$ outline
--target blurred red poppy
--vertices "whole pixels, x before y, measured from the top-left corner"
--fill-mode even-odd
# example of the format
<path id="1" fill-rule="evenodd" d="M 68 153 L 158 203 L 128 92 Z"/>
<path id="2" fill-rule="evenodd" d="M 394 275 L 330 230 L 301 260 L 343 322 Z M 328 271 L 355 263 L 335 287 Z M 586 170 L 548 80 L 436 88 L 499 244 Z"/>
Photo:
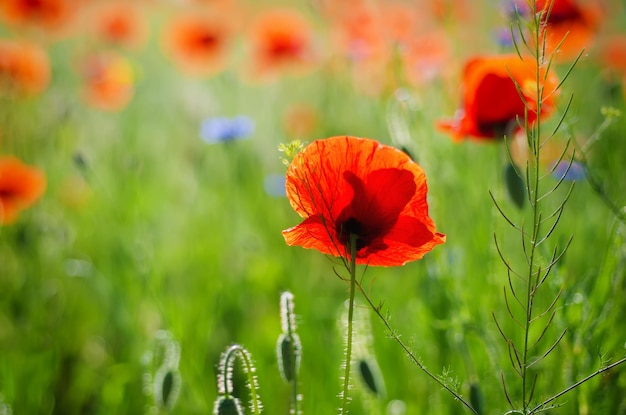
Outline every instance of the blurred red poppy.
<path id="1" fill-rule="evenodd" d="M 426 177 L 424 171 L 403 152 L 370 139 L 345 136 L 339 136 L 313 142 L 295 157 L 288 168 L 286 176 L 286 192 L 292 207 L 305 220 L 298 225 L 282 232 L 287 244 L 317 250 L 325 254 L 350 258 L 350 243 L 351 235 L 356 238 L 356 263 L 377 266 L 398 266 L 421 258 L 435 246 L 445 241 L 445 235 L 436 232 L 434 223 L 428 214 Z"/>
<path id="2" fill-rule="evenodd" d="M 603 40 L 601 49 L 600 50 L 600 60 L 603 65 L 607 67 L 607 69 L 616 71 L 626 76 L 626 34 L 619 34 L 608 37 Z"/>
<path id="3" fill-rule="evenodd" d="M 406 78 L 412 85 L 421 86 L 433 81 L 437 77 L 447 75 L 449 64 L 452 59 L 452 49 L 449 40 L 441 30 L 433 29 L 427 33 L 415 37 L 410 40 L 407 45 L 401 56 L 404 67 L 403 67 Z"/>
<path id="4" fill-rule="evenodd" d="M 283 127 L 286 134 L 292 138 L 301 138 L 310 136 L 318 125 L 319 121 L 319 114 L 317 109 L 307 104 L 302 103 L 293 105 L 287 108 L 283 115 Z"/>
<path id="5" fill-rule="evenodd" d="M 502 138 L 505 133 L 511 134 L 518 130 L 523 123 L 526 109 L 529 125 L 537 120 L 538 105 L 537 98 L 538 93 L 536 79 L 538 72 L 540 81 L 546 80 L 539 85 L 542 90 L 541 115 L 548 116 L 554 111 L 558 80 L 552 72 L 547 74 L 543 68 L 538 69 L 534 58 L 529 57 L 522 60 L 516 53 L 507 55 L 474 57 L 466 63 L 463 75 L 463 106 L 457 112 L 452 120 L 439 121 L 438 127 L 452 136 L 457 142 L 468 136 L 484 140 L 488 140 Z"/>
<path id="6" fill-rule="evenodd" d="M 135 4 L 117 0 L 96 5 L 91 11 L 90 27 L 97 39 L 105 43 L 126 48 L 136 48 L 143 45 L 147 36 L 147 25 L 141 9 Z"/>
<path id="7" fill-rule="evenodd" d="M 547 54 L 558 52 L 555 56 L 559 60 L 566 60 L 574 58 L 585 49 L 590 47 L 597 31 L 602 17 L 602 10 L 595 1 L 582 2 L 574 0 L 536 0 L 536 10 L 544 12 L 545 16 L 542 22 L 545 26 Z"/>
<path id="8" fill-rule="evenodd" d="M 283 71 L 298 72 L 309 68 L 314 59 L 313 38 L 313 32 L 307 20 L 298 11 L 287 9 L 270 9 L 259 14 L 252 23 L 251 36 L 252 76 L 265 77 L 277 74 Z"/>
<path id="9" fill-rule="evenodd" d="M 218 14 L 201 11 L 178 15 L 171 21 L 164 34 L 164 49 L 182 71 L 195 76 L 206 76 L 220 72 L 224 68 L 226 61 L 226 53 L 231 40 L 232 30 L 229 22 Z"/>
<path id="10" fill-rule="evenodd" d="M 6 225 L 15 222 L 21 211 L 29 207 L 37 201 L 43 194 L 46 186 L 46 182 L 45 175 L 37 168 L 25 165 L 18 158 L 11 156 L 4 156 L 0 158 L 0 225 Z"/>
<path id="11" fill-rule="evenodd" d="M 35 94 L 41 92 L 49 85 L 51 74 L 49 59 L 44 49 L 37 45 L 27 41 L 9 40 L 0 40 L 0 87 L 1 93 L 14 94 Z"/>
<path id="12" fill-rule="evenodd" d="M 83 79 L 83 95 L 85 100 L 91 105 L 96 108 L 110 111 L 116 111 L 122 109 L 127 105 L 134 95 L 133 74 L 132 67 L 129 61 L 121 55 L 113 52 L 108 52 L 104 53 L 99 53 L 88 56 L 82 63 L 81 72 Z"/>
<path id="13" fill-rule="evenodd" d="M 57 30 L 65 26 L 75 13 L 81 0 L 2 0 L 0 3 L 0 14 L 5 22 L 11 25 L 24 25 L 41 28 L 48 30 Z"/>
<path id="14" fill-rule="evenodd" d="M 603 74 L 609 83 L 619 85 L 621 84 L 622 94 L 626 99 L 626 34 L 614 34 L 606 37 L 600 42 L 597 51 L 596 59 L 598 64 L 603 68 Z"/>

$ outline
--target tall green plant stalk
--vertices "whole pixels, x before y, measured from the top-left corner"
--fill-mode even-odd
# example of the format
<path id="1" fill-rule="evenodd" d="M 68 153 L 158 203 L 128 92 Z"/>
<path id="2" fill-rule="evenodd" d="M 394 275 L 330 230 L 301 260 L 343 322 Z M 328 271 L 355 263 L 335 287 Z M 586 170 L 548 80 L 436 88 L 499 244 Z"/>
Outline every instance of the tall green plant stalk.
<path id="1" fill-rule="evenodd" d="M 494 236 L 497 250 L 507 269 L 508 275 L 508 286 L 504 289 L 506 307 L 509 315 L 523 331 L 521 344 L 515 342 L 504 330 L 494 314 L 494 320 L 500 333 L 506 342 L 511 363 L 521 382 L 521 409 L 516 409 L 507 389 L 506 381 L 502 380 L 506 398 L 513 410 L 508 413 L 532 414 L 536 412 L 538 407 L 533 408 L 532 403 L 538 375 L 531 376 L 531 368 L 545 358 L 555 349 L 565 335 L 567 329 L 563 330 L 546 350 L 539 353 L 533 349 L 542 342 L 556 314 L 555 307 L 560 297 L 561 290 L 555 295 L 547 308 L 538 311 L 536 303 L 540 289 L 569 246 L 571 238 L 562 249 L 555 247 L 551 250 L 550 260 L 546 262 L 541 260 L 539 251 L 556 228 L 572 191 L 572 187 L 553 212 L 547 216 L 543 215 L 544 201 L 558 189 L 564 179 L 559 180 L 550 190 L 542 191 L 541 180 L 550 173 L 543 175 L 541 168 L 541 149 L 556 133 L 563 121 L 571 100 L 553 132 L 544 139 L 541 118 L 544 100 L 548 98 L 544 86 L 547 80 L 552 63 L 552 56 L 546 56 L 546 37 L 543 21 L 551 9 L 537 11 L 535 1 L 529 1 L 531 42 L 526 40 L 522 27 L 518 27 L 523 47 L 536 60 L 536 67 L 534 88 L 536 108 L 530 107 L 522 92 L 522 86 L 515 83 L 520 97 L 525 102 L 525 111 L 523 123 L 530 155 L 523 177 L 530 206 L 530 230 L 523 224 L 517 225 L 505 213 L 492 195 L 493 200 L 498 210 L 510 225 L 520 232 L 522 248 L 527 266 L 524 271 L 515 271 L 505 257 L 498 242 L 498 238 Z M 578 59 L 576 59 L 554 91 L 548 91 L 551 95 L 558 90 L 573 68 Z M 543 320 L 545 322 L 536 338 L 532 338 L 532 329 Z M 528 111 L 536 111 L 536 122 L 529 123 Z M 523 289 L 517 288 L 512 277 L 517 277 L 523 281 Z M 514 310 L 518 307 L 522 310 L 523 320 L 519 321 Z M 519 57 L 523 59 L 520 46 L 514 41 Z M 567 145 L 561 156 L 563 158 L 567 149 Z M 514 303 L 510 302 L 509 295 L 513 297 Z M 537 358 L 530 357 L 537 354 Z"/>
<path id="2" fill-rule="evenodd" d="M 347 407 L 349 400 L 348 396 L 350 381 L 351 359 L 352 352 L 353 332 L 354 300 L 356 288 L 356 247 L 358 235 L 351 233 L 349 242 L 350 256 L 349 268 L 350 278 L 349 294 L 348 313 L 345 360 L 344 381 L 341 399 L 341 409 L 340 414 L 345 415 L 347 412 Z"/>
<path id="3" fill-rule="evenodd" d="M 518 27 L 522 43 L 535 59 L 537 64 L 535 76 L 536 121 L 531 126 L 528 120 L 528 111 L 535 109 L 529 107 L 522 93 L 522 87 L 516 84 L 520 97 L 526 104 L 523 124 L 531 156 L 526 166 L 524 179 L 530 207 L 530 233 L 523 223 L 519 226 L 509 218 L 492 195 L 495 206 L 507 222 L 520 233 L 523 253 L 528 267 L 522 272 L 515 271 L 504 255 L 495 236 L 496 248 L 507 269 L 509 286 L 504 289 L 506 307 L 509 315 L 515 323 L 523 329 L 523 340 L 521 346 L 505 333 L 494 313 L 493 318 L 500 333 L 507 343 L 510 361 L 521 382 L 521 407 L 516 408 L 508 392 L 506 382 L 502 380 L 505 395 L 512 409 L 505 414 L 517 414 L 530 415 L 556 407 L 554 403 L 557 399 L 598 375 L 626 362 L 626 357 L 603 367 L 538 404 L 532 404 L 538 375 L 531 377 L 531 368 L 550 354 L 558 345 L 566 333 L 566 328 L 556 338 L 541 354 L 533 350 L 544 338 L 556 314 L 555 307 L 561 295 L 561 290 L 554 296 L 549 306 L 542 310 L 538 310 L 535 301 L 538 297 L 539 290 L 546 281 L 553 268 L 561 259 L 571 243 L 571 237 L 562 249 L 553 247 L 548 262 L 540 259 L 540 249 L 556 228 L 573 188 L 573 183 L 555 210 L 547 216 L 543 216 L 542 210 L 545 199 L 552 195 L 561 185 L 567 172 L 548 191 L 543 191 L 540 186 L 542 179 L 554 172 L 556 165 L 544 175 L 540 169 L 541 149 L 560 129 L 573 98 L 567 102 L 562 116 L 551 133 L 544 140 L 541 119 L 542 104 L 546 98 L 544 85 L 553 62 L 551 57 L 546 54 L 546 34 L 543 22 L 551 12 L 552 4 L 545 10 L 537 11 L 535 1 L 529 1 L 531 19 L 530 28 L 533 42 L 528 42 L 524 36 L 523 30 Z M 558 90 L 574 68 L 583 52 L 581 52 L 567 71 L 553 93 Z M 542 318 L 547 321 L 533 340 L 531 330 Z M 511 304 L 519 306 L 524 314 L 524 321 L 519 321 Z M 521 279 L 524 283 L 524 291 L 520 293 L 514 284 L 513 277 Z M 568 144 L 561 154 L 559 162 L 563 160 L 570 144 L 568 140 Z M 520 59 L 523 59 L 518 43 L 513 41 Z M 575 156 L 570 156 L 567 171 L 572 165 Z M 516 302 L 509 302 L 509 294 Z M 539 354 L 537 358 L 530 357 Z"/>

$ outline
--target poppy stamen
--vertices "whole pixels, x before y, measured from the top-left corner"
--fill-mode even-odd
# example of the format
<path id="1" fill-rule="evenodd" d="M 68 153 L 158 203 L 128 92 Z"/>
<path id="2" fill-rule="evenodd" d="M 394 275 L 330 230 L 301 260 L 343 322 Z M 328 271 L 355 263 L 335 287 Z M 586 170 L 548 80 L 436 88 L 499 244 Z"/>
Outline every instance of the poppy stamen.
<path id="1" fill-rule="evenodd" d="M 355 217 L 351 217 L 339 225 L 338 228 L 339 241 L 348 248 L 351 240 L 352 235 L 355 237 L 356 249 L 358 251 L 367 245 L 367 240 L 364 236 L 364 227 Z"/>

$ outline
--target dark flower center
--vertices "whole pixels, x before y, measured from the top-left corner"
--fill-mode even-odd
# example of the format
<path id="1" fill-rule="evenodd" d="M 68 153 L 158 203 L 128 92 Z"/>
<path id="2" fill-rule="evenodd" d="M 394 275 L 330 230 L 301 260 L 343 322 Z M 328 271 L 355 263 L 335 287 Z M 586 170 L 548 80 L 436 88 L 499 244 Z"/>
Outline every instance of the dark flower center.
<path id="1" fill-rule="evenodd" d="M 220 38 L 217 33 L 206 30 L 201 30 L 203 31 L 199 31 L 191 41 L 194 48 L 199 52 L 203 52 L 207 51 L 211 52 L 218 48 L 220 42 Z"/>
<path id="2" fill-rule="evenodd" d="M 345 221 L 339 224 L 337 228 L 338 238 L 341 244 L 346 245 L 344 246 L 349 247 L 350 239 L 351 235 L 356 235 L 356 249 L 357 251 L 366 246 L 369 242 L 366 234 L 365 234 L 363 225 L 359 221 L 352 216 Z"/>
<path id="3" fill-rule="evenodd" d="M 303 47 L 302 42 L 298 40 L 280 36 L 272 40 L 272 41 L 267 48 L 267 52 L 270 57 L 276 59 L 288 59 L 299 56 L 301 54 Z"/>
<path id="4" fill-rule="evenodd" d="M 10 200 L 16 197 L 17 196 L 17 192 L 11 189 L 4 189 L 0 188 L 0 204 L 2 200 L 6 200 L 4 201 Z"/>

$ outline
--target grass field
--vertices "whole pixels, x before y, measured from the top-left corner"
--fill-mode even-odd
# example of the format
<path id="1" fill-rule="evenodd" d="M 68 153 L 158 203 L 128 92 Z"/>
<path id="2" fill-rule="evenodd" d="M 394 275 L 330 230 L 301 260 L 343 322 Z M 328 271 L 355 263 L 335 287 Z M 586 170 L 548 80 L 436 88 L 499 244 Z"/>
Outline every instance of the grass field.
<path id="1" fill-rule="evenodd" d="M 355 362 L 367 361 L 385 392 L 373 393 L 354 370 L 349 413 L 398 415 L 473 413 L 441 385 L 456 391 L 479 413 L 626 414 L 626 370 L 623 365 L 603 370 L 626 356 L 626 177 L 626 105 L 626 60 L 605 60 L 609 39 L 625 36 L 626 10 L 623 2 L 604 2 L 583 54 L 570 72 L 574 58 L 555 59 L 550 69 L 562 80 L 554 113 L 540 121 L 543 140 L 557 130 L 540 155 L 537 207 L 530 205 L 525 186 L 533 184 L 534 155 L 528 156 L 531 174 L 522 182 L 507 180 L 507 143 L 529 154 L 523 130 L 517 142 L 496 138 L 455 140 L 435 125 L 452 117 L 462 101 L 464 63 L 473 56 L 517 53 L 502 37 L 511 25 L 510 3 L 460 1 L 366 2 L 349 11 L 325 1 L 135 1 L 143 35 L 133 44 L 97 36 L 98 2 L 68 3 L 73 15 L 49 27 L 44 14 L 10 15 L 10 1 L 2 0 L 1 40 L 33 42 L 45 53 L 50 73 L 34 64 L 31 79 L 42 71 L 42 87 L 25 85 L 2 60 L 9 49 L 0 43 L 0 156 L 14 156 L 45 176 L 45 192 L 10 222 L 6 216 L 0 228 L 0 414 L 210 414 L 219 395 L 218 372 L 221 354 L 233 343 L 245 347 L 254 361 L 264 414 L 289 414 L 294 386 L 282 379 L 275 349 L 281 330 L 280 296 L 291 291 L 302 353 L 297 379 L 301 414 L 336 414 L 341 400 L 347 291 L 346 270 L 338 259 L 286 244 L 281 231 L 301 222 L 284 194 L 285 158 L 278 145 L 297 139 L 307 142 L 338 135 L 367 137 L 408 151 L 427 173 L 429 214 L 447 240 L 420 259 L 400 267 L 357 267 L 357 273 L 374 304 L 383 303 L 380 319 L 357 291 Z M 188 10 L 208 13 L 219 28 L 206 43 L 225 41 L 221 55 L 190 63 L 201 48 L 182 58 L 166 46 L 171 20 Z M 254 46 L 263 40 L 255 20 L 268 9 L 287 8 L 304 20 L 284 24 L 286 34 L 304 30 L 294 58 L 280 51 L 265 57 L 255 55 Z M 563 213 L 542 225 L 540 236 L 559 218 L 545 242 L 538 245 L 507 222 L 529 231 L 538 217 L 547 218 L 564 203 Z M 238 362 L 233 369 L 234 392 L 249 414 L 245 372 Z M 201 128 L 204 121 L 242 116 L 217 139 Z M 565 181 L 549 170 L 571 139 L 564 161 L 575 160 Z M 521 349 L 527 337 L 541 339 L 520 365 L 510 346 Z M 404 59 L 404 36 L 421 40 L 412 62 Z M 0 204 L 7 213 L 11 195 L 0 172 Z M 385 326 L 386 321 L 420 362 L 412 362 Z M 391 4 L 407 7 L 395 20 L 383 20 Z M 552 269 L 539 288 L 525 276 Z M 599 374 L 554 400 L 549 399 L 600 369 Z M 527 159 L 516 148 L 513 158 L 524 173 Z M 349 48 L 340 40 L 361 33 L 359 40 Z M 524 202 L 520 208 L 509 194 L 522 191 Z M 533 311 L 528 329 L 525 323 L 529 297 Z M 527 262 L 528 247 L 536 247 L 533 264 Z M 551 267 L 552 254 L 566 250 Z M 575 167 L 585 172 L 572 181 Z M 507 265 L 523 277 L 509 276 Z M 94 55 L 110 57 L 92 64 Z M 440 380 L 430 379 L 420 364 Z"/>

